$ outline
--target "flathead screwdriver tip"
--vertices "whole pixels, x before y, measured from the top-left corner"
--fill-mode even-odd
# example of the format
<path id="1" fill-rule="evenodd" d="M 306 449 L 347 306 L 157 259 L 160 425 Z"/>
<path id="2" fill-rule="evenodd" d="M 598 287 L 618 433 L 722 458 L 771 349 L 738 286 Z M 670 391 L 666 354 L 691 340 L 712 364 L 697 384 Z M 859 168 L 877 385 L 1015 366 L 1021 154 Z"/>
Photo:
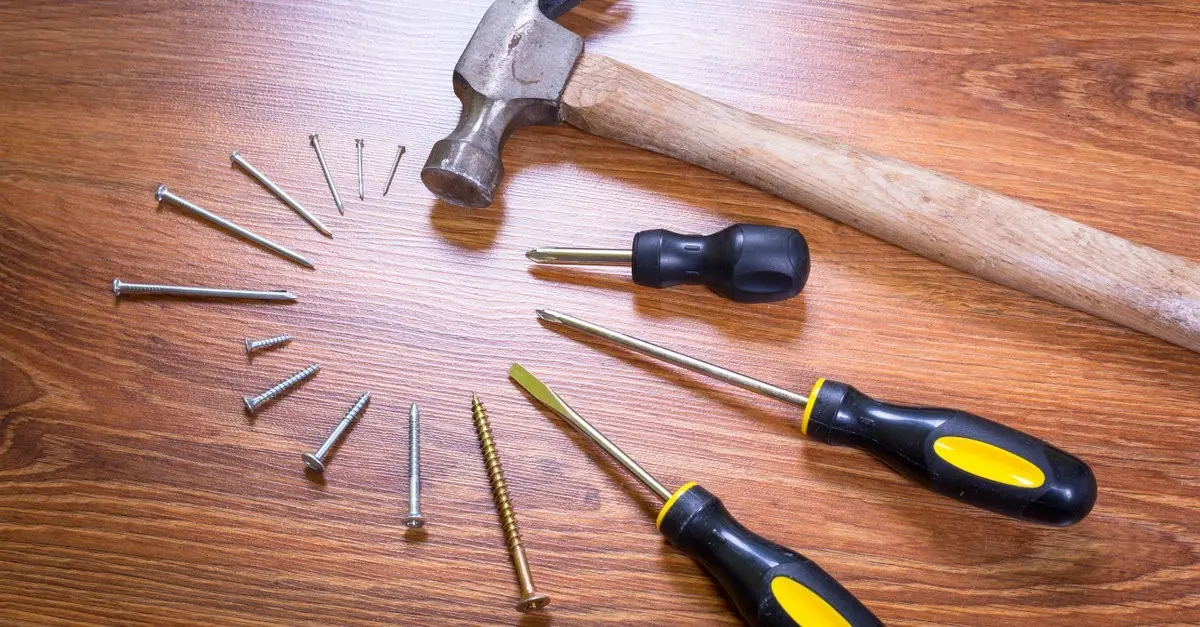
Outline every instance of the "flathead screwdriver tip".
<path id="1" fill-rule="evenodd" d="M 555 323 L 563 323 L 561 318 L 562 314 L 556 311 L 548 309 L 536 309 L 536 314 L 538 318 L 544 321 Z"/>

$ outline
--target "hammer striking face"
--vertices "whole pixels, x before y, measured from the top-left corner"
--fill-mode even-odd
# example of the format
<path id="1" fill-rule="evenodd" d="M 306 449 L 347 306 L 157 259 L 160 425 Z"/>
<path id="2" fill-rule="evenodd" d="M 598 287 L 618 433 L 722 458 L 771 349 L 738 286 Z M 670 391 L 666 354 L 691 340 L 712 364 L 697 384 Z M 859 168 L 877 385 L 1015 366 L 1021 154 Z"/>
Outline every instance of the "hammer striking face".
<path id="1" fill-rule="evenodd" d="M 519 128 L 531 125 L 556 125 L 560 122 L 559 107 L 562 95 L 572 71 L 583 50 L 583 39 L 553 21 L 578 4 L 579 0 L 496 0 L 486 13 L 459 60 L 453 78 L 455 92 L 463 105 L 457 128 L 446 138 L 435 144 L 421 174 L 424 184 L 440 198 L 455 205 L 475 208 L 489 206 L 502 173 L 501 149 L 509 134 Z"/>

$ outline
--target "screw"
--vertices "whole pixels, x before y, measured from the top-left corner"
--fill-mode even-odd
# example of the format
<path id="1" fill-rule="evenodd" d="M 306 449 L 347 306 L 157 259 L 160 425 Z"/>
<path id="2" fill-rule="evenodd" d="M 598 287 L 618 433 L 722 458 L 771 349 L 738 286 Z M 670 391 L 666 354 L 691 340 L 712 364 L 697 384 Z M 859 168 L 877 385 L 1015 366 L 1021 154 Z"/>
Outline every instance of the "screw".
<path id="1" fill-rule="evenodd" d="M 362 394 L 357 401 L 347 412 L 339 424 L 334 429 L 315 453 L 302 453 L 301 457 L 308 468 L 321 474 L 325 469 L 324 458 L 332 447 L 340 440 L 349 426 L 353 423 L 370 399 L 370 392 Z"/>
<path id="2" fill-rule="evenodd" d="M 332 237 L 332 233 L 321 221 L 311 214 L 279 187 L 248 162 L 238 151 L 234 151 L 230 157 L 232 162 L 244 169 L 247 173 L 270 191 L 320 232 L 325 235 Z"/>
<path id="3" fill-rule="evenodd" d="M 424 518 L 420 511 L 420 476 L 419 453 L 419 411 L 417 403 L 412 403 L 410 407 L 409 422 L 410 431 L 409 448 L 409 511 L 404 523 L 410 528 L 418 528 L 424 526 Z"/>
<path id="4" fill-rule="evenodd" d="M 126 283 L 117 278 L 113 282 L 113 291 L 116 296 L 131 295 L 155 295 L 197 297 L 243 299 L 296 301 L 296 296 L 285 290 L 245 290 L 151 284 Z"/>
<path id="5" fill-rule="evenodd" d="M 519 584 L 520 594 L 516 609 L 522 612 L 527 612 L 545 607 L 551 601 L 549 596 L 536 592 L 509 497 L 502 467 L 495 446 L 485 409 L 478 396 L 473 394 L 472 399 L 472 416 L 496 506 L 500 516 L 501 524 Z"/>
<path id="6" fill-rule="evenodd" d="M 318 134 L 314 133 L 310 135 L 310 142 L 316 152 L 320 166 L 331 192 L 337 208 L 342 215 L 344 215 L 344 204 L 337 190 L 320 146 Z"/>
<path id="7" fill-rule="evenodd" d="M 358 194 L 361 200 L 365 200 L 365 196 L 363 180 L 363 157 L 364 139 L 356 139 L 357 160 L 358 170 Z"/>
<path id="8" fill-rule="evenodd" d="M 277 336 L 259 340 L 244 339 L 245 349 L 246 354 L 274 347 L 291 341 L 291 336 L 285 334 Z"/>
<path id="9" fill-rule="evenodd" d="M 251 414 L 255 414 L 262 405 L 270 401 L 282 393 L 300 382 L 316 373 L 320 368 L 320 364 L 313 364 L 273 386 L 264 392 L 256 396 L 245 396 L 244 400 L 246 411 Z"/>
<path id="10" fill-rule="evenodd" d="M 161 202 L 165 201 L 201 217 L 235 234 L 310 268 L 314 268 L 313 263 L 306 258 L 287 248 L 277 244 L 192 203 L 169 191 L 165 184 L 159 186 L 156 191 L 156 199 Z"/>
<path id="11" fill-rule="evenodd" d="M 383 192 L 383 197 L 388 194 L 398 168 L 399 163 L 403 154 L 405 153 L 406 149 L 404 145 L 400 145 L 387 183 Z"/>

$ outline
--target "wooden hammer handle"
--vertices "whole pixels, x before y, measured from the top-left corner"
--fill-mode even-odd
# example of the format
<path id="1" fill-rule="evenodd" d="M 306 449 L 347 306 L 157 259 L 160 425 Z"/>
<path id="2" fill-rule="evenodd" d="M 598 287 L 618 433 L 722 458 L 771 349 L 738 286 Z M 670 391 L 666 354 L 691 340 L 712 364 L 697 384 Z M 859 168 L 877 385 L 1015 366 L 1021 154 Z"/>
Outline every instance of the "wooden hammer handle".
<path id="1" fill-rule="evenodd" d="M 562 99 L 565 121 L 587 132 L 668 155 L 732 177 L 926 257 L 998 283 L 1066 305 L 1200 352 L 1200 264 L 1140 245 L 1015 200 L 904 162 L 869 153 L 720 103 L 604 57 L 584 53 L 575 68 Z"/>

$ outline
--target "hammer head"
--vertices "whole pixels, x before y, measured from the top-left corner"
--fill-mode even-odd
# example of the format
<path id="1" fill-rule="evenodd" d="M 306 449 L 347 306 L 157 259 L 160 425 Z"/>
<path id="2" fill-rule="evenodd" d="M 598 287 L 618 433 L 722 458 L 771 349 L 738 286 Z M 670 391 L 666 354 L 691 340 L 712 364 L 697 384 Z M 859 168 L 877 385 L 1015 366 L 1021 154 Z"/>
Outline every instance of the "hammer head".
<path id="1" fill-rule="evenodd" d="M 457 127 L 448 137 L 435 144 L 421 174 L 424 185 L 444 201 L 464 207 L 484 207 L 489 206 L 503 170 L 500 153 L 504 142 L 512 131 L 526 125 L 558 125 L 560 99 L 576 62 L 583 50 L 583 38 L 555 23 L 555 19 L 578 4 L 579 0 L 496 0 L 489 8 L 456 65 L 453 77 L 454 90 L 463 105 Z"/>

